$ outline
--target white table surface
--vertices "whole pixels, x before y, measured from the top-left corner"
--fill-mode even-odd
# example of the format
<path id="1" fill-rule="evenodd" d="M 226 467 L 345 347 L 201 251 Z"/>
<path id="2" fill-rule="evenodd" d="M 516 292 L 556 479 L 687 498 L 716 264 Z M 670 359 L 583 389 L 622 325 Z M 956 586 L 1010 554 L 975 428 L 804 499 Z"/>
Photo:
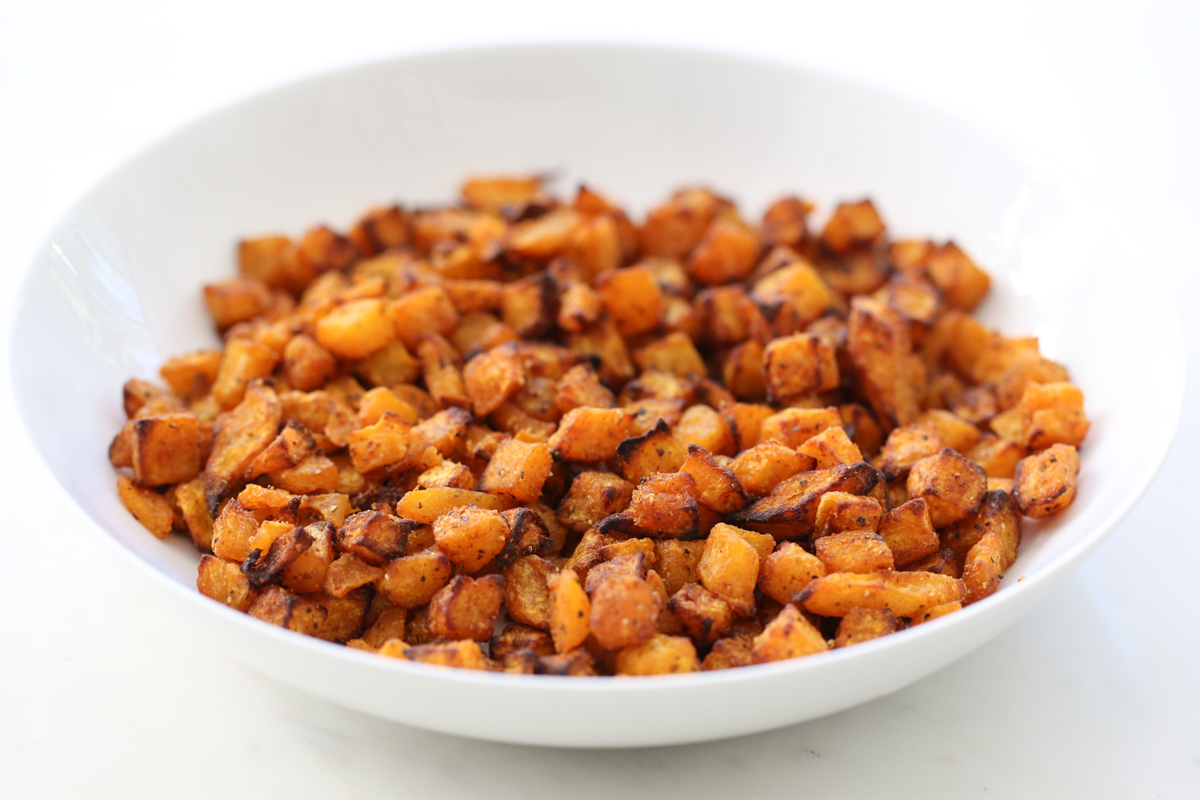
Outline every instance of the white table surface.
<path id="1" fill-rule="evenodd" d="M 1200 448 L 1200 420 L 1191 405 L 1163 471 L 1139 507 L 1061 589 L 1026 619 L 967 658 L 904 690 L 841 714 L 776 732 L 710 744 L 643 751 L 554 751 L 480 743 L 422 732 L 344 710 L 266 679 L 174 623 L 152 598 L 109 577 L 121 572 L 55 501 L 29 460 L 8 392 L 10 290 L 3 293 L 0 464 L 5 512 L 0 537 L 0 797 L 759 797 L 1199 797 L 1200 789 L 1200 636 L 1196 598 L 1195 455 Z M 327 68 L 419 49 L 484 42 L 573 38 L 618 38 L 714 46 L 813 64 L 883 84 L 973 117 L 1077 175 L 1122 216 L 1145 253 L 1172 280 L 1191 352 L 1189 395 L 1196 396 L 1200 324 L 1189 306 L 1199 286 L 1195 231 L 1200 212 L 1200 4 L 1179 2 L 831 3 L 691 3 L 674 6 L 616 0 L 573 7 L 554 3 L 242 2 L 167 3 L 0 0 L 0 284 L 11 288 L 43 237 L 76 196 L 129 155 L 168 131 L 230 100 Z M 1154 387 L 1146 387 L 1147 413 L 1154 413 Z"/>

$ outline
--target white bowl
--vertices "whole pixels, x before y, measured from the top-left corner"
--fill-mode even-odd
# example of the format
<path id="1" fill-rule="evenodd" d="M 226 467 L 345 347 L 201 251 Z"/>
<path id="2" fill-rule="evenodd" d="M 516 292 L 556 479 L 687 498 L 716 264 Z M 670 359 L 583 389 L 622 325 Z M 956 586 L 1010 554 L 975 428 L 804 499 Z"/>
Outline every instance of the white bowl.
<path id="1" fill-rule="evenodd" d="M 1000 632 L 1046 596 L 1125 516 L 1147 488 L 1164 458 L 1182 412 L 1184 358 L 1181 331 L 1150 270 L 1116 239 L 1113 223 L 1068 186 L 1038 173 L 987 135 L 927 107 L 867 86 L 800 68 L 725 55 L 641 46 L 539 45 L 468 50 L 400 58 L 315 77 L 244 101 L 192 124 L 128 162 L 87 194 L 59 225 L 37 257 L 24 283 L 14 332 L 13 385 L 25 429 L 58 485 L 85 522 L 159 601 L 245 662 L 292 685 L 364 712 L 435 730 L 500 741 L 558 746 L 645 746 L 699 741 L 765 730 L 829 714 L 895 690 L 946 665 Z M 181 536 L 160 543 L 129 516 L 118 499 L 105 448 L 121 423 L 120 385 L 130 376 L 153 377 L 163 358 L 214 343 L 198 287 L 234 273 L 233 244 L 239 237 L 277 230 L 295 233 L 322 220 L 343 227 L 368 205 L 395 198 L 407 204 L 449 201 L 468 172 L 546 170 L 562 173 L 564 190 L 581 178 L 641 211 L 684 182 L 703 182 L 730 193 L 752 214 L 780 193 L 798 191 L 828 207 L 837 199 L 873 196 L 895 234 L 954 238 L 992 272 L 995 288 L 981 315 L 1007 333 L 1033 333 L 1085 391 L 1093 428 L 1084 447 L 1079 498 L 1064 515 L 1045 525 L 1028 524 L 1020 556 L 995 596 L 944 619 L 851 648 L 787 662 L 712 673 L 655 678 L 591 679 L 486 674 L 383 659 L 274 628 L 201 597 L 194 588 L 197 554 Z"/>

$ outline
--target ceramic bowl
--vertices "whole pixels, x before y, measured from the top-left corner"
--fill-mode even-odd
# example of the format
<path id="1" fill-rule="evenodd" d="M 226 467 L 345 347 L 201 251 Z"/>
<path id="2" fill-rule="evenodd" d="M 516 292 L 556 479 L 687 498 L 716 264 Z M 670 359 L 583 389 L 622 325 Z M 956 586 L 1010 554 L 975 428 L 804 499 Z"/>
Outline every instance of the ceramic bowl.
<path id="1" fill-rule="evenodd" d="M 121 166 L 80 200 L 42 247 L 22 285 L 13 338 L 13 387 L 27 436 L 88 532 L 108 544 L 130 580 L 142 580 L 153 602 L 173 605 L 177 617 L 256 669 L 334 702 L 410 725 L 490 740 L 556 746 L 647 746 L 700 741 L 770 729 L 825 715 L 883 695 L 938 670 L 994 636 L 1035 606 L 1116 526 L 1143 494 L 1166 455 L 1182 406 L 1184 358 L 1181 333 L 1151 269 L 1118 239 L 1116 225 L 1069 184 L 1035 169 L 987 133 L 914 101 L 821 72 L 728 55 L 644 46 L 536 45 L 463 50 L 398 58 L 313 77 L 238 103 L 187 126 Z M 874 198 L 895 236 L 952 237 L 992 273 L 995 287 L 980 316 L 1004 332 L 1038 335 L 1044 352 L 1065 364 L 1085 393 L 1093 427 L 1084 448 L 1078 500 L 1049 524 L 1028 524 L 1019 558 L 994 596 L 932 623 L 851 648 L 786 662 L 711 673 L 653 678 L 581 679 L 477 673 L 385 659 L 273 628 L 202 597 L 194 588 L 198 556 L 182 536 L 159 542 L 130 517 L 118 500 L 106 446 L 123 421 L 120 386 L 130 376 L 152 378 L 164 358 L 216 343 L 198 289 L 234 273 L 233 244 L 242 236 L 301 230 L 323 221 L 343 228 L 369 205 L 396 199 L 408 205 L 450 201 L 465 174 L 553 170 L 564 193 L 583 180 L 641 212 L 683 183 L 706 183 L 730 195 L 752 216 L 782 193 L 798 192 L 828 210 L 838 199 Z"/>

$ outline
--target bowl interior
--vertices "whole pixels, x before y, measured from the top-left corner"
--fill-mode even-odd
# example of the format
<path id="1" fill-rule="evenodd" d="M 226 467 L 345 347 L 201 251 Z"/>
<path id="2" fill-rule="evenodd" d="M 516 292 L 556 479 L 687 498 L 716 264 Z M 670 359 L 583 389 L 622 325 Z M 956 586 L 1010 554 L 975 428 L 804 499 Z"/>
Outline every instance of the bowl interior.
<path id="1" fill-rule="evenodd" d="M 84 197 L 50 236 L 22 286 L 13 336 L 13 385 L 25 430 L 56 481 L 102 536 L 114 539 L 143 562 L 194 594 L 196 553 L 179 537 L 160 543 L 133 521 L 118 500 L 106 447 L 123 420 L 120 386 L 131 376 L 153 379 L 164 358 L 217 343 L 198 292 L 203 283 L 233 276 L 236 240 L 275 231 L 294 234 L 320 221 L 344 228 L 369 205 L 394 201 L 409 205 L 452 202 L 459 181 L 469 173 L 552 171 L 563 195 L 583 181 L 641 212 L 683 183 L 705 183 L 734 198 L 751 218 L 782 193 L 800 193 L 828 211 L 837 200 L 872 197 L 895 236 L 953 238 L 992 274 L 994 288 L 980 315 L 1004 332 L 1038 335 L 1044 353 L 1065 364 L 1085 392 L 1093 428 L 1085 445 L 1079 498 L 1067 513 L 1047 525 L 1029 525 L 1013 574 L 1037 582 L 1095 545 L 1134 504 L 1162 462 L 1178 421 L 1183 395 L 1183 338 L 1153 276 L 1118 239 L 1108 219 L 1079 194 L 1033 169 L 989 135 L 914 102 L 839 78 L 787 66 L 714 54 L 644 47 L 546 45 L 433 54 L 367 65 L 307 80 L 237 104 L 192 124 L 122 166 Z M 1008 581 L 988 603 L 1003 603 L 1026 588 Z"/>

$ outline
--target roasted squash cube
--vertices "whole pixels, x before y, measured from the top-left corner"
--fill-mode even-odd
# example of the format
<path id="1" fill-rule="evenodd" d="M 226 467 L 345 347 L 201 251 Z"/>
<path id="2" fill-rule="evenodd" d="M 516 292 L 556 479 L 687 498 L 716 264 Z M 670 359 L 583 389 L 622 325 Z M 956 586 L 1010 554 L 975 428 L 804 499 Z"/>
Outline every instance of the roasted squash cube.
<path id="1" fill-rule="evenodd" d="M 925 261 L 926 274 L 942 293 L 947 303 L 966 312 L 974 309 L 989 291 L 990 280 L 986 272 L 981 269 L 952 241 L 934 249 L 929 253 Z"/>
<path id="2" fill-rule="evenodd" d="M 700 671 L 700 663 L 695 647 L 691 641 L 686 637 L 657 634 L 644 643 L 627 647 L 621 650 L 616 657 L 615 675 L 651 675 L 684 673 Z"/>
<path id="3" fill-rule="evenodd" d="M 871 493 L 880 480 L 880 473 L 864 461 L 854 464 L 844 464 L 830 469 L 799 473 L 781 482 L 769 495 L 731 516 L 731 521 L 756 531 L 770 533 L 777 538 L 793 539 L 812 533 L 816 527 L 817 512 L 822 496 L 828 492 L 845 492 L 849 494 L 864 495 Z"/>
<path id="4" fill-rule="evenodd" d="M 203 555 L 200 562 L 197 581 L 197 588 L 200 593 L 239 611 L 247 612 L 257 597 L 258 591 L 251 586 L 249 579 L 242 573 L 239 565 L 211 555 Z"/>
<path id="5" fill-rule="evenodd" d="M 808 456 L 800 456 L 793 450 L 773 439 L 744 451 L 731 462 L 730 468 L 747 493 L 761 497 L 767 496 L 783 481 L 801 472 L 815 468 L 815 460 Z"/>
<path id="6" fill-rule="evenodd" d="M 774 440 L 796 451 L 811 438 L 831 427 L 840 427 L 842 423 L 838 410 L 834 407 L 812 409 L 808 408 L 789 408 L 772 415 L 762 422 L 760 441 Z"/>
<path id="7" fill-rule="evenodd" d="M 547 579 L 550 607 L 550 631 L 557 653 L 566 653 L 582 645 L 590 633 L 591 603 L 575 572 L 568 568 Z"/>
<path id="8" fill-rule="evenodd" d="M 688 264 L 688 274 L 698 282 L 711 285 L 717 285 L 745 279 L 751 272 L 758 261 L 761 251 L 761 245 L 757 234 L 741 220 L 731 216 L 730 218 L 719 218 L 709 227 L 691 255 Z"/>
<path id="9" fill-rule="evenodd" d="M 1007 557 L 1004 544 L 997 531 L 988 531 L 967 553 L 963 562 L 962 580 L 966 588 L 963 604 L 968 605 L 989 596 L 996 591 L 1007 565 Z"/>
<path id="10" fill-rule="evenodd" d="M 855 248 L 867 246 L 873 243 L 884 234 L 885 225 L 870 199 L 856 202 L 839 204 L 826 224 L 821 236 L 822 241 L 835 253 L 844 254 Z"/>
<path id="11" fill-rule="evenodd" d="M 665 421 L 659 420 L 654 428 L 640 435 L 622 441 L 617 450 L 617 459 L 622 475 L 629 481 L 635 484 L 645 478 L 657 473 L 668 473 L 677 471 L 686 459 L 686 445 L 677 440 Z"/>
<path id="12" fill-rule="evenodd" d="M 519 502 L 532 502 L 540 496 L 544 485 L 552 470 L 553 462 L 549 447 L 545 444 L 523 442 L 516 439 L 509 439 L 500 444 L 480 479 L 479 487 L 481 491 L 504 496 Z"/>
<path id="13" fill-rule="evenodd" d="M 372 565 L 350 553 L 343 553 L 329 565 L 325 573 L 323 587 L 326 592 L 335 597 L 343 597 L 358 588 L 375 582 L 383 576 L 384 570 Z"/>
<path id="14" fill-rule="evenodd" d="M 731 625 L 735 618 L 733 607 L 722 598 L 698 583 L 687 583 L 670 597 L 668 607 L 679 621 L 686 632 L 700 643 L 707 644 L 713 642 Z"/>
<path id="15" fill-rule="evenodd" d="M 838 491 L 831 491 L 822 495 L 818 503 L 815 525 L 815 537 L 821 537 L 851 531 L 878 531 L 883 510 L 878 501 L 872 497 L 866 497 Z"/>
<path id="16" fill-rule="evenodd" d="M 279 360 L 279 355 L 270 348 L 249 339 L 233 339 L 226 346 L 211 392 L 224 410 L 235 408 L 245 397 L 248 385 L 253 381 L 269 377 Z"/>
<path id="17" fill-rule="evenodd" d="M 271 585 L 266 587 L 250 606 L 247 613 L 254 617 L 270 624 L 308 635 L 315 635 L 324 623 L 328 613 L 327 609 L 322 605 L 308 601 L 278 586 Z"/>
<path id="18" fill-rule="evenodd" d="M 852 608 L 841 620 L 838 626 L 834 646 L 840 648 L 867 641 L 895 632 L 897 628 L 897 619 L 891 610 L 883 609 Z"/>
<path id="19" fill-rule="evenodd" d="M 861 451 L 847 435 L 844 429 L 840 425 L 827 428 L 800 445 L 796 452 L 800 455 L 810 456 L 814 461 L 816 469 L 827 469 L 840 464 L 856 463 L 864 460 Z"/>
<path id="20" fill-rule="evenodd" d="M 503 604 L 505 580 L 501 575 L 492 574 L 475 579 L 460 575 L 453 578 L 434 595 L 429 605 L 429 626 L 433 633 L 445 639 L 458 640 L 468 639 L 478 642 L 489 641 L 494 633 L 496 619 Z"/>
<path id="21" fill-rule="evenodd" d="M 709 534 L 697 572 L 701 582 L 706 588 L 726 601 L 741 616 L 749 616 L 754 611 L 754 592 L 760 568 L 760 557 L 755 548 L 732 526 L 721 523 L 715 526 Z"/>
<path id="22" fill-rule="evenodd" d="M 814 544 L 817 556 L 823 563 L 827 573 L 841 572 L 862 573 L 870 573 L 893 569 L 895 565 L 892 554 L 882 537 L 871 531 L 850 531 L 829 535 L 816 539 Z"/>
<path id="23" fill-rule="evenodd" d="M 452 642 L 422 644 L 403 648 L 403 657 L 409 660 L 440 666 L 480 670 L 489 670 L 491 663 L 476 642 L 469 640 L 461 640 Z"/>
<path id="24" fill-rule="evenodd" d="M 840 379 L 834 343 L 826 337 L 807 334 L 795 334 L 775 339 L 766 346 L 764 354 L 767 386 L 770 398 L 777 401 L 790 397 L 832 390 L 837 387 Z"/>
<path id="25" fill-rule="evenodd" d="M 695 480 L 688 473 L 654 473 L 635 487 L 629 507 L 620 516 L 629 522 L 635 530 L 657 538 L 694 538 L 699 537 L 701 516 Z"/>
<path id="26" fill-rule="evenodd" d="M 680 420 L 673 428 L 674 436 L 685 450 L 692 446 L 699 446 L 714 454 L 732 456 L 734 452 L 734 439 L 727 423 L 719 412 L 707 405 L 693 405 L 685 410 Z"/>
<path id="27" fill-rule="evenodd" d="M 965 558 L 969 550 L 986 534 L 995 530 L 1004 546 L 1005 558 L 1003 566 L 1006 570 L 1015 561 L 1021 537 L 1021 516 L 1011 496 L 1006 491 L 987 491 L 979 510 L 948 527 L 942 534 L 943 545 L 950 549 L 961 559 Z"/>
<path id="28" fill-rule="evenodd" d="M 935 528 L 942 528 L 975 512 L 979 507 L 987 490 L 987 476 L 982 467 L 968 459 L 959 452 L 944 447 L 939 453 L 922 459 L 913 465 L 908 477 L 907 486 L 910 497 L 923 497 L 926 501 L 931 522 Z"/>
<path id="29" fill-rule="evenodd" d="M 118 475 L 117 480 L 119 497 L 124 505 L 138 521 L 159 539 L 164 539 L 171 532 L 174 522 L 174 513 L 167 498 L 153 490 L 140 487 L 124 475 Z"/>
<path id="30" fill-rule="evenodd" d="M 793 604 L 789 603 L 783 609 L 764 629 L 753 641 L 751 655 L 753 663 L 764 663 L 800 657 L 828 650 L 828 646 L 824 638 L 820 633 Z"/>
<path id="31" fill-rule="evenodd" d="M 526 380 L 524 366 L 515 347 L 511 345 L 503 345 L 475 356 L 467 363 L 463 371 L 463 380 L 476 415 L 482 417 L 498 409 L 510 396 L 524 385 Z"/>
<path id="32" fill-rule="evenodd" d="M 218 329 L 222 331 L 239 322 L 246 321 L 264 314 L 271 304 L 271 294 L 267 285 L 261 281 L 254 278 L 241 278 L 214 284 L 206 285 L 203 290 L 205 301 L 210 315 Z"/>
<path id="33" fill-rule="evenodd" d="M 679 469 L 680 472 L 690 474 L 696 483 L 699 501 L 717 514 L 725 515 L 741 509 L 746 503 L 745 493 L 737 476 L 732 469 L 717 462 L 709 450 L 694 444 L 688 447 L 688 456 Z"/>
<path id="34" fill-rule="evenodd" d="M 600 646 L 609 650 L 616 650 L 644 643 L 655 635 L 657 619 L 663 608 L 662 600 L 642 578 L 626 573 L 613 575 L 599 584 L 591 594 L 591 610 L 589 621 L 592 635 Z"/>
<path id="35" fill-rule="evenodd" d="M 648 270 L 640 265 L 629 268 L 614 270 L 600 274 L 596 280 L 596 288 L 602 299 L 605 308 L 622 336 L 631 337 L 654 330 L 659 324 L 663 311 L 663 300 L 660 288 Z"/>
<path id="36" fill-rule="evenodd" d="M 411 426 L 393 411 L 386 411 L 375 424 L 355 431 L 349 435 L 349 450 L 356 470 L 360 473 L 365 473 L 400 462 L 408 455 Z"/>
<path id="37" fill-rule="evenodd" d="M 453 571 L 453 565 L 449 558 L 438 549 L 432 548 L 411 555 L 389 561 L 384 569 L 384 575 L 376 583 L 376 587 L 394 605 L 405 608 L 416 608 L 427 604 L 432 598 L 449 580 Z"/>
<path id="38" fill-rule="evenodd" d="M 197 476 L 201 465 L 201 436 L 197 417 L 192 413 L 161 414 L 132 421 L 134 438 L 132 450 L 132 463 L 135 479 L 139 485 L 147 487 L 187 481 Z"/>
<path id="39" fill-rule="evenodd" d="M 926 501 L 923 497 L 917 497 L 902 504 L 886 513 L 879 523 L 878 532 L 892 552 L 897 567 L 904 567 L 935 553 L 940 547 L 938 535 L 934 529 L 928 513 Z"/>
<path id="40" fill-rule="evenodd" d="M 1014 479 L 1013 498 L 1022 514 L 1031 517 L 1044 517 L 1061 511 L 1072 503 L 1076 495 L 1080 465 L 1076 449 L 1070 445 L 1056 444 L 1041 452 L 1023 459 L 1017 466 Z"/>
<path id="41" fill-rule="evenodd" d="M 576 477 L 557 510 L 557 519 L 572 530 L 582 533 L 610 515 L 624 511 L 631 502 L 634 486 L 613 473 L 589 472 L 582 473 Z"/>
<path id="42" fill-rule="evenodd" d="M 643 371 L 656 370 L 670 373 L 683 378 L 693 375 L 705 375 L 707 370 L 704 362 L 689 336 L 677 331 L 651 342 L 634 353 L 634 360 Z"/>
<path id="43" fill-rule="evenodd" d="M 826 574 L 825 564 L 816 556 L 806 551 L 795 542 L 783 542 L 762 563 L 758 580 L 758 587 L 766 596 L 784 604 L 792 602 L 794 596 L 805 588 L 814 580 Z"/>
<path id="44" fill-rule="evenodd" d="M 633 416 L 630 412 L 624 409 L 606 409 L 583 407 L 571 410 L 564 415 L 557 430 L 551 437 L 548 444 L 555 456 L 563 460 L 592 462 L 603 461 L 616 455 L 618 447 L 625 438 Z"/>
<path id="45" fill-rule="evenodd" d="M 404 556 L 406 552 L 408 536 L 417 526 L 415 522 L 375 510 L 366 510 L 347 517 L 337 536 L 339 549 L 354 554 L 369 564 L 379 566 L 388 561 Z"/>
<path id="46" fill-rule="evenodd" d="M 511 529 L 498 511 L 471 506 L 457 508 L 438 517 L 433 523 L 434 534 L 437 547 L 468 573 L 474 573 L 501 553 L 508 541 Z"/>
<path id="47" fill-rule="evenodd" d="M 559 571 L 553 564 L 535 555 L 527 555 L 516 560 L 504 569 L 505 587 L 505 607 L 510 617 L 517 622 L 544 630 L 550 630 L 552 608 L 548 583 Z"/>

